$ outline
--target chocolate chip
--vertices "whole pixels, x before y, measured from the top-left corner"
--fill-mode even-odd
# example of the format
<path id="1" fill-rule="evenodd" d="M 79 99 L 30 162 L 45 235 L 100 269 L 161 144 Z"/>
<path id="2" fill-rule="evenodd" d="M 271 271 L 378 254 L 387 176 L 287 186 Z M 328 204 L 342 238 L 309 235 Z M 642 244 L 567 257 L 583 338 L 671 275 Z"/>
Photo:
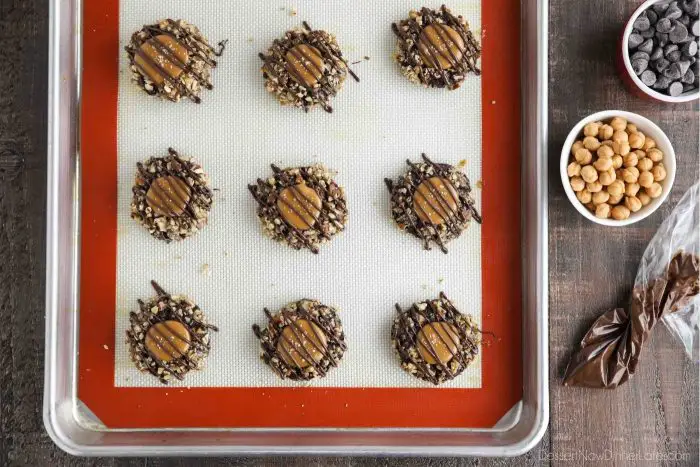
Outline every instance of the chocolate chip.
<path id="1" fill-rule="evenodd" d="M 691 28 L 692 34 L 696 36 L 700 36 L 700 21 L 698 20 L 697 20 L 692 23 Z"/>
<path id="2" fill-rule="evenodd" d="M 660 47 L 656 47 L 650 56 L 650 60 L 654 61 L 659 59 L 663 57 L 663 49 Z"/>
<path id="3" fill-rule="evenodd" d="M 677 81 L 671 84 L 668 89 L 669 93 L 672 97 L 676 97 L 683 93 L 683 84 Z"/>
<path id="4" fill-rule="evenodd" d="M 649 29 L 651 24 L 648 18 L 644 16 L 639 16 L 635 22 L 634 21 L 633 27 L 640 31 L 645 31 Z"/>
<path id="5" fill-rule="evenodd" d="M 680 50 L 676 50 L 672 52 L 670 52 L 667 56 L 666 54 L 666 58 L 672 62 L 676 62 L 680 60 L 681 56 L 681 54 Z"/>
<path id="6" fill-rule="evenodd" d="M 661 15 L 669 8 L 669 4 L 661 3 L 657 3 L 652 6 L 652 10 L 659 15 Z"/>
<path id="7" fill-rule="evenodd" d="M 671 20 L 675 20 L 681 17 L 683 13 L 683 11 L 676 5 L 671 4 L 664 14 L 664 18 L 670 19 Z"/>
<path id="8" fill-rule="evenodd" d="M 697 17 L 700 10 L 700 6 L 698 0 L 685 0 L 682 4 L 682 9 L 689 15 L 693 17 Z"/>
<path id="9" fill-rule="evenodd" d="M 653 71 L 649 70 L 645 70 L 641 75 L 641 80 L 645 85 L 650 86 L 654 85 L 656 81 L 656 75 Z"/>
<path id="10" fill-rule="evenodd" d="M 678 64 L 681 74 L 681 76 L 685 75 L 685 74 L 688 70 L 690 67 L 691 63 L 688 61 L 679 61 Z"/>
<path id="11" fill-rule="evenodd" d="M 644 42 L 644 38 L 639 34 L 638 33 L 634 33 L 630 35 L 628 42 L 629 48 L 633 49 L 636 48 Z"/>
<path id="12" fill-rule="evenodd" d="M 656 23 L 655 27 L 657 31 L 657 32 L 664 33 L 668 33 L 672 30 L 673 26 L 671 20 L 667 18 L 662 18 Z"/>
<path id="13" fill-rule="evenodd" d="M 684 44 L 681 49 L 683 54 L 689 58 L 694 58 L 698 51 L 698 46 L 697 42 L 693 41 L 691 41 Z"/>
<path id="14" fill-rule="evenodd" d="M 634 71 L 637 75 L 641 75 L 643 71 L 645 71 L 648 67 L 648 60 L 642 59 L 637 59 L 632 61 L 632 67 Z"/>
<path id="15" fill-rule="evenodd" d="M 686 84 L 693 84 L 695 80 L 695 74 L 692 69 L 688 69 L 684 75 L 681 81 Z"/>
<path id="16" fill-rule="evenodd" d="M 667 44 L 669 40 L 668 35 L 669 34 L 661 33 L 657 32 L 655 35 L 658 45 L 663 47 Z"/>
<path id="17" fill-rule="evenodd" d="M 658 17 L 657 13 L 650 9 L 645 11 L 647 17 L 651 25 L 653 25 L 658 21 Z"/>
<path id="18" fill-rule="evenodd" d="M 664 47 L 664 54 L 665 56 L 669 54 L 674 51 L 678 50 L 679 48 L 679 46 L 675 44 L 668 44 L 668 45 Z"/>
<path id="19" fill-rule="evenodd" d="M 690 23 L 690 19 L 688 15 L 686 14 L 685 14 L 679 18 L 678 21 L 680 23 L 687 27 L 688 27 Z"/>
<path id="20" fill-rule="evenodd" d="M 649 55 L 653 50 L 654 44 L 652 40 L 653 39 L 648 39 L 640 45 L 638 49 L 640 51 L 645 52 Z"/>
<path id="21" fill-rule="evenodd" d="M 685 41 L 688 37 L 688 31 L 686 27 L 679 22 L 675 22 L 674 28 L 670 31 L 669 35 L 669 39 L 674 43 L 679 43 Z"/>
<path id="22" fill-rule="evenodd" d="M 657 90 L 666 90 L 670 85 L 672 81 L 668 78 L 664 76 L 659 76 L 656 80 L 655 84 L 652 87 Z"/>
<path id="23" fill-rule="evenodd" d="M 643 59 L 649 61 L 651 56 L 647 53 L 642 51 L 637 51 L 632 55 L 630 59 L 632 60 Z"/>
<path id="24" fill-rule="evenodd" d="M 669 61 L 663 58 L 657 60 L 654 64 L 655 69 L 660 73 L 667 69 L 669 67 L 670 63 Z"/>
<path id="25" fill-rule="evenodd" d="M 688 92 L 694 90 L 695 88 L 696 87 L 691 84 L 683 84 L 683 92 Z"/>
<path id="26" fill-rule="evenodd" d="M 644 31 L 640 31 L 639 33 L 643 38 L 648 39 L 653 38 L 656 32 L 655 32 L 654 28 L 650 28 Z"/>
<path id="27" fill-rule="evenodd" d="M 672 63 L 663 73 L 666 77 L 671 79 L 672 80 L 676 80 L 680 79 L 682 75 L 679 64 L 677 63 Z"/>

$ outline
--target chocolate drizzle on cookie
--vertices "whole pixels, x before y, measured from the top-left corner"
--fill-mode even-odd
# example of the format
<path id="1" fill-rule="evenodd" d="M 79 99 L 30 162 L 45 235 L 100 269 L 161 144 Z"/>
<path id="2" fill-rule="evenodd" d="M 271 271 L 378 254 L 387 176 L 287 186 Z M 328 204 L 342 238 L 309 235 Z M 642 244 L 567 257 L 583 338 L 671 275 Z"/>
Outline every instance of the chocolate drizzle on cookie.
<path id="1" fill-rule="evenodd" d="M 315 323 L 302 319 L 298 319 L 293 321 L 283 329 L 277 347 L 277 351 L 284 362 L 302 369 L 317 363 L 324 357 L 328 358 L 327 347 L 327 340 L 325 334 Z M 265 313 L 269 315 L 267 308 Z"/>
<path id="2" fill-rule="evenodd" d="M 465 44 L 461 35 L 453 28 L 441 23 L 432 23 L 423 28 L 419 38 L 418 47 L 421 56 L 425 63 L 429 66 L 440 69 L 451 69 L 459 66 L 465 51 Z"/>
<path id="3" fill-rule="evenodd" d="M 151 184 L 146 195 L 147 204 L 152 208 L 155 213 L 159 215 L 172 217 L 182 215 L 187 208 L 191 197 L 191 191 L 185 180 L 176 176 L 167 175 L 156 178 Z"/>
<path id="4" fill-rule="evenodd" d="M 411 11 L 408 19 L 392 24 L 392 29 L 398 38 L 397 49 L 395 57 L 403 72 L 411 81 L 432 87 L 457 89 L 468 73 L 480 74 L 477 62 L 481 53 L 479 43 L 474 37 L 463 17 L 454 15 L 443 5 L 438 11 L 423 7 L 420 11 Z"/>
<path id="5" fill-rule="evenodd" d="M 287 305 L 274 315 L 267 308 L 263 310 L 269 322 L 264 329 L 254 324 L 253 331 L 261 342 L 261 358 L 268 365 L 283 379 L 306 380 L 325 376 L 330 368 L 338 365 L 346 349 L 342 325 L 335 310 L 315 300 L 304 299 Z"/>
<path id="6" fill-rule="evenodd" d="M 258 204 L 258 214 L 266 234 L 277 241 L 283 241 L 293 248 L 298 249 L 306 248 L 315 253 L 319 252 L 319 245 L 343 230 L 347 221 L 347 208 L 343 190 L 336 184 L 328 170 L 321 166 L 281 169 L 273 164 L 271 167 L 275 176 L 266 180 L 258 179 L 256 184 L 247 186 Z"/>
<path id="7" fill-rule="evenodd" d="M 444 178 L 438 177 L 431 177 L 421 182 L 416 188 L 413 198 L 413 207 L 421 221 L 437 225 L 447 223 L 456 215 L 460 206 L 459 196 L 450 181 Z"/>
<path id="8" fill-rule="evenodd" d="M 129 57 L 135 81 L 150 95 L 159 94 L 173 101 L 178 101 L 183 95 L 197 103 L 201 101 L 199 94 L 202 88 L 213 89 L 210 79 L 211 69 L 218 65 L 214 57 L 222 56 L 226 41 L 219 42 L 219 49 L 214 49 L 206 40 L 196 27 L 182 20 L 167 19 L 153 25 L 147 25 L 132 35 L 131 41 L 125 48 Z"/>
<path id="9" fill-rule="evenodd" d="M 126 333 L 132 359 L 139 370 L 146 371 L 159 378 L 162 383 L 167 384 L 173 378 L 182 380 L 185 374 L 192 370 L 200 369 L 210 350 L 209 332 L 218 330 L 215 326 L 208 324 L 201 309 L 184 296 L 172 296 L 162 289 L 156 282 L 150 282 L 158 295 L 145 302 L 139 299 L 139 312 L 130 312 L 130 326 Z"/>
<path id="10" fill-rule="evenodd" d="M 416 303 L 405 312 L 398 304 L 395 305 L 397 313 L 392 329 L 392 341 L 404 369 L 418 378 L 428 381 L 436 385 L 454 378 L 465 370 L 478 353 L 480 340 L 478 328 L 470 316 L 461 314 L 442 292 L 437 299 Z"/>
<path id="11" fill-rule="evenodd" d="M 299 44 L 289 49 L 285 55 L 286 63 L 286 68 L 289 73 L 296 82 L 308 88 L 313 88 L 323 75 L 326 66 L 322 56 L 317 48 L 304 44 Z"/>
<path id="12" fill-rule="evenodd" d="M 191 159 L 183 158 L 173 149 L 169 147 L 168 156 L 151 158 L 143 163 L 138 162 L 136 179 L 132 192 L 131 217 L 146 227 L 155 238 L 168 242 L 186 238 L 196 233 L 206 225 L 212 202 L 213 193 L 208 184 L 208 179 L 199 165 Z"/>
<path id="13" fill-rule="evenodd" d="M 423 326 L 418 333 L 417 337 L 418 349 L 419 353 L 425 362 L 429 364 L 447 364 L 450 360 L 458 355 L 461 344 L 458 334 L 454 326 L 448 323 L 442 322 L 432 322 Z"/>
<path id="14" fill-rule="evenodd" d="M 306 111 L 318 104 L 329 113 L 333 111 L 330 101 L 338 92 L 348 74 L 358 81 L 357 75 L 351 70 L 340 49 L 334 36 L 324 31 L 313 30 L 307 22 L 303 22 L 303 28 L 287 31 L 282 39 L 276 39 L 265 55 L 260 52 L 259 56 L 264 63 L 262 70 L 268 91 L 275 93 L 281 104 L 299 106 Z"/>
<path id="15" fill-rule="evenodd" d="M 478 223 L 482 222 L 471 194 L 471 186 L 468 177 L 451 165 L 432 162 L 426 155 L 422 154 L 423 162 L 417 164 L 407 160 L 410 170 L 395 183 L 390 179 L 384 179 L 391 194 L 392 215 L 400 228 L 409 232 L 422 240 L 426 250 L 430 250 L 431 243 L 437 244 L 443 252 L 447 253 L 446 243 L 460 235 L 468 226 L 472 218 Z"/>
<path id="16" fill-rule="evenodd" d="M 303 182 L 298 184 L 289 186 L 283 189 L 278 195 L 277 205 L 282 217 L 290 226 L 299 230 L 306 230 L 312 228 L 321 214 L 322 206 L 322 200 L 316 191 Z"/>

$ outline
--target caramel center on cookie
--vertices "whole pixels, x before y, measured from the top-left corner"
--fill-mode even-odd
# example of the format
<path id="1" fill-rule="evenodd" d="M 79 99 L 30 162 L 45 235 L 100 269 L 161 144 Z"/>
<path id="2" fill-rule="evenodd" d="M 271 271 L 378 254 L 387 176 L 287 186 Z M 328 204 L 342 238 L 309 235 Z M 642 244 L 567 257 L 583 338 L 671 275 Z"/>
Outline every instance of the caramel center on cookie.
<path id="1" fill-rule="evenodd" d="M 418 334 L 418 351 L 425 362 L 429 364 L 435 364 L 439 363 L 444 364 L 448 363 L 457 353 L 460 347 L 460 339 L 456 328 L 451 324 L 444 322 L 433 322 L 422 327 Z"/>
<path id="2" fill-rule="evenodd" d="M 294 366 L 300 369 L 304 369 L 316 363 L 320 362 L 326 352 L 327 346 L 327 338 L 323 331 L 313 322 L 303 319 L 297 319 L 283 329 L 278 341 L 277 348 L 277 352 L 285 363 L 290 366 Z"/>
<path id="3" fill-rule="evenodd" d="M 158 86 L 162 85 L 167 79 L 177 79 L 183 72 L 189 59 L 189 54 L 187 49 L 176 39 L 168 35 L 163 34 L 154 37 L 143 43 L 135 54 L 134 61 L 139 68 Z"/>
<path id="4" fill-rule="evenodd" d="M 291 48 L 285 55 L 287 73 L 299 84 L 312 89 L 320 80 L 326 68 L 326 65 L 319 50 L 315 47 L 304 44 L 300 44 Z"/>
<path id="5" fill-rule="evenodd" d="M 414 210 L 421 221 L 435 225 L 439 225 L 445 223 L 456 213 L 459 206 L 459 196 L 455 188 L 449 180 L 441 177 L 432 177 L 420 183 L 415 192 L 413 198 L 413 206 Z"/>
<path id="6" fill-rule="evenodd" d="M 190 331 L 185 325 L 178 321 L 174 320 L 168 320 L 154 324 L 148 330 L 145 339 L 145 346 L 149 353 L 155 358 L 160 361 L 169 362 L 181 357 L 185 356 L 190 347 Z"/>
<path id="7" fill-rule="evenodd" d="M 446 70 L 456 67 L 462 59 L 465 48 L 465 44 L 461 35 L 453 28 L 444 24 L 438 23 L 434 23 L 423 28 L 418 41 L 418 47 L 420 55 L 426 65 L 435 68 Z"/>
<path id="8" fill-rule="evenodd" d="M 322 200 L 316 191 L 304 183 L 300 183 L 283 189 L 279 194 L 277 202 L 277 206 L 283 219 L 290 225 L 295 228 L 301 230 L 311 229 L 320 215 L 322 204 Z"/>
<path id="9" fill-rule="evenodd" d="M 169 175 L 156 178 L 151 184 L 148 190 L 146 197 L 147 204 L 151 207 L 156 215 L 175 217 L 183 214 L 191 197 L 191 190 L 185 181 L 175 176 Z"/>

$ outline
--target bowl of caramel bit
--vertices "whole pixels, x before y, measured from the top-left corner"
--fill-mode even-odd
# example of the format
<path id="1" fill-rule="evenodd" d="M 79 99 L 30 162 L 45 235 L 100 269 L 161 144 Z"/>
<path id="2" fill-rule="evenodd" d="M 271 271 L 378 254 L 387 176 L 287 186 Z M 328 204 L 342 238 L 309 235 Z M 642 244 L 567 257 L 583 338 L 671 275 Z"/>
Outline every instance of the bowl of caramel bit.
<path id="1" fill-rule="evenodd" d="M 602 225 L 621 226 L 637 222 L 651 215 L 664 201 L 672 188 L 676 171 L 675 153 L 668 137 L 656 124 L 640 115 L 625 111 L 611 110 L 594 113 L 580 121 L 570 132 L 562 149 L 560 164 L 561 179 L 568 198 L 577 211 L 591 221 Z"/>

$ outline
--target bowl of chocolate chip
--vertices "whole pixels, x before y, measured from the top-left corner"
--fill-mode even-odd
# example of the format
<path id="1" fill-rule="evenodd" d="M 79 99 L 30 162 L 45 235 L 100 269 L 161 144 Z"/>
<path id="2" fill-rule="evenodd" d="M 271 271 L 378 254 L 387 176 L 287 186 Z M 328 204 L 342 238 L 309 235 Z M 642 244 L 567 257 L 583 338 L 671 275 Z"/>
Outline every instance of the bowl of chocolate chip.
<path id="1" fill-rule="evenodd" d="M 619 66 L 622 78 L 630 89 L 641 97 L 669 103 L 688 102 L 700 98 L 700 62 L 698 62 L 698 50 L 700 46 L 700 0 L 647 0 L 634 13 L 626 25 L 621 38 Z"/>
<path id="2" fill-rule="evenodd" d="M 675 152 L 666 134 L 654 123 L 638 114 L 615 110 L 594 113 L 580 121 L 570 132 L 562 149 L 560 164 L 561 179 L 568 198 L 579 213 L 595 223 L 611 226 L 622 226 L 637 222 L 651 215 L 664 201 L 670 192 L 675 178 L 676 164 Z"/>

